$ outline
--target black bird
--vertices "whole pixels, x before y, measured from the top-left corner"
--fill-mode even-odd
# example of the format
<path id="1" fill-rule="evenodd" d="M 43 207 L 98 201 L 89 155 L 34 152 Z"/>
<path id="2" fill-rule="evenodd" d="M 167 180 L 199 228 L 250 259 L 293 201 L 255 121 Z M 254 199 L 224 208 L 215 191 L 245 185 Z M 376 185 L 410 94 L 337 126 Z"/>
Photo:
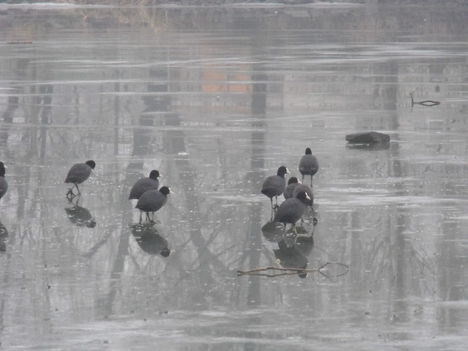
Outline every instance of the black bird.
<path id="1" fill-rule="evenodd" d="M 303 215 L 305 211 L 306 207 L 306 202 L 310 199 L 306 192 L 302 191 L 297 194 L 296 197 L 285 200 L 279 207 L 273 221 L 283 223 L 285 227 L 289 222 L 295 229 L 295 224 Z"/>
<path id="2" fill-rule="evenodd" d="M 309 198 L 304 203 L 309 206 L 311 206 L 313 205 L 313 201 L 314 199 L 312 191 L 310 187 L 304 184 L 296 184 L 298 185 L 294 187 L 292 197 L 297 197 L 297 195 L 301 192 L 306 192 Z"/>
<path id="3" fill-rule="evenodd" d="M 283 194 L 285 199 L 287 199 L 293 197 L 294 197 L 294 190 L 299 183 L 297 177 L 290 177 L 288 181 L 288 184 L 285 189 Z"/>
<path id="4" fill-rule="evenodd" d="M 142 178 L 137 181 L 133 186 L 131 190 L 129 195 L 129 199 L 139 199 L 143 193 L 147 191 L 148 190 L 157 190 L 159 186 L 159 182 L 158 178 L 160 174 L 158 170 L 152 170 L 149 175 L 149 177 Z"/>
<path id="5" fill-rule="evenodd" d="M 299 170 L 302 175 L 302 181 L 304 180 L 304 176 L 306 175 L 310 175 L 311 179 L 311 187 L 312 185 L 312 179 L 319 169 L 319 165 L 317 159 L 312 153 L 310 148 L 306 148 L 305 153 L 300 160 L 299 165 Z"/>
<path id="6" fill-rule="evenodd" d="M 73 185 L 67 193 L 67 197 L 72 197 L 76 196 L 73 192 L 73 186 L 75 186 L 78 192 L 78 195 L 82 195 L 77 185 L 82 183 L 90 177 L 91 171 L 95 168 L 96 164 L 93 160 L 89 160 L 84 163 L 78 163 L 73 165 L 69 171 L 65 180 L 65 183 L 72 183 Z"/>
<path id="7" fill-rule="evenodd" d="M 5 173 L 6 169 L 4 163 L 0 161 L 0 199 L 4 196 L 8 189 L 8 184 L 5 178 Z"/>
<path id="8" fill-rule="evenodd" d="M 285 189 L 286 183 L 284 176 L 289 173 L 287 168 L 284 166 L 280 166 L 277 171 L 277 175 L 267 177 L 263 183 L 261 192 L 265 195 L 270 198 L 272 210 L 273 208 L 273 197 L 275 197 L 277 207 L 277 197 L 283 193 Z"/>
<path id="9" fill-rule="evenodd" d="M 148 221 L 152 221 L 149 216 L 150 211 L 152 213 L 154 218 L 154 212 L 158 211 L 162 206 L 164 206 L 167 201 L 167 197 L 171 192 L 167 186 L 163 186 L 159 190 L 149 190 L 144 193 L 139 199 L 136 206 L 139 210 L 146 213 L 146 217 Z M 141 222 L 141 213 L 140 211 L 140 224 Z"/>

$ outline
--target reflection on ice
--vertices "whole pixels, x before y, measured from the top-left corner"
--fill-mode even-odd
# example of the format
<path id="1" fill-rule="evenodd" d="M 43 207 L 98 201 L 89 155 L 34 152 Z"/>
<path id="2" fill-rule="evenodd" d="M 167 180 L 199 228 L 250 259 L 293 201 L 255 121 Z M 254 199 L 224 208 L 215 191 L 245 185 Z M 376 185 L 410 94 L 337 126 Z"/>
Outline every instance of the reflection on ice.
<path id="1" fill-rule="evenodd" d="M 85 226 L 89 228 L 94 228 L 96 225 L 96 221 L 93 217 L 88 209 L 84 207 L 79 206 L 78 203 L 80 198 L 78 197 L 75 201 L 69 200 L 70 206 L 65 208 L 65 211 L 70 222 L 78 226 Z"/>
<path id="2" fill-rule="evenodd" d="M 273 221 L 269 221 L 262 226 L 262 233 L 265 239 L 269 241 L 275 242 L 279 242 L 283 237 L 285 231 L 284 226 L 282 223 L 277 222 Z"/>
<path id="3" fill-rule="evenodd" d="M 286 268 L 299 268 L 306 269 L 308 264 L 307 254 L 312 250 L 313 246 L 313 238 L 314 237 L 310 236 L 308 241 L 302 240 L 301 250 L 296 244 L 296 242 L 292 242 L 289 246 L 284 239 L 278 242 L 278 249 L 274 250 L 275 256 L 279 262 L 280 265 Z M 298 276 L 302 278 L 308 277 L 306 272 L 298 272 Z"/>
<path id="4" fill-rule="evenodd" d="M 135 238 L 138 244 L 143 251 L 151 255 L 160 255 L 163 257 L 169 256 L 170 252 L 168 241 L 164 237 L 160 235 L 160 232 L 156 226 L 152 223 L 146 223 L 142 224 L 134 224 L 130 226 L 132 234 Z"/>
<path id="5" fill-rule="evenodd" d="M 466 98 L 468 10 L 460 1 L 446 1 L 442 7 L 433 1 L 350 1 L 345 2 L 275 1 L 202 1 L 204 6 L 187 1 L 132 2 L 103 0 L 100 8 L 80 2 L 0 4 L 0 148 L 1 160 L 8 164 L 9 190 L 0 203 L 1 220 L 8 232 L 0 230 L 0 248 L 8 251 L 0 256 L 0 337 L 3 349 L 65 349 L 152 349 L 155 345 L 164 350 L 287 350 L 466 349 L 468 318 L 463 303 L 468 300 L 466 230 L 468 203 L 468 104 Z M 320 223 L 314 227 L 313 213 L 298 221 L 295 233 L 271 223 L 268 200 L 258 192 L 264 179 L 284 163 L 297 175 L 297 163 L 308 146 L 320 161 L 320 170 L 314 177 L 314 207 L 320 210 Z M 163 225 L 133 225 L 139 218 L 127 196 L 135 180 L 155 167 L 164 175 L 160 182 L 173 186 L 177 192 L 157 217 Z M 63 176 L 73 162 L 95 158 L 100 168 L 86 186 L 85 203 L 67 204 L 64 217 Z M 360 149 L 348 148 L 344 137 L 351 132 L 381 130 L 392 137 L 389 145 Z M 236 276 L 234 271 L 273 267 L 283 277 Z M 433 108 L 417 105 L 411 110 L 410 92 L 416 101 L 441 101 Z M 286 270 L 290 265 L 308 268 Z"/>
<path id="6" fill-rule="evenodd" d="M 4 225 L 0 221 L 0 252 L 2 252 L 6 251 L 6 243 L 8 239 L 8 231 Z"/>
<path id="7" fill-rule="evenodd" d="M 306 269 L 308 264 L 308 259 L 307 257 L 311 252 L 314 245 L 314 241 L 313 236 L 316 223 L 314 221 L 310 222 L 301 221 L 301 225 L 286 230 L 285 226 L 277 222 L 271 221 L 263 225 L 261 229 L 264 238 L 269 241 L 277 243 L 277 249 L 272 250 L 279 264 L 284 268 L 301 269 Z M 302 278 L 307 277 L 307 271 L 298 271 L 298 276 Z"/>

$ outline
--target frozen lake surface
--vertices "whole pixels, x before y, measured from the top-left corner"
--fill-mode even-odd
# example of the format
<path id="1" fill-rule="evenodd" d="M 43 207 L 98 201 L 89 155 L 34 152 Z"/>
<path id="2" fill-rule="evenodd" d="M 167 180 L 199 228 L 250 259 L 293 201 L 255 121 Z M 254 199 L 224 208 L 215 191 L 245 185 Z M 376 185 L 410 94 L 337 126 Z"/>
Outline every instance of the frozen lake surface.
<path id="1" fill-rule="evenodd" d="M 275 2 L 229 1 L 185 2 L 175 1 L 162 3 L 115 1 L 0 4 L 0 158 L 7 166 L 8 192 L 0 201 L 0 348 L 7 350 L 335 350 L 466 350 L 468 343 L 468 6 L 462 1 L 368 1 L 326 2 L 291 1 Z M 318 222 L 314 229 L 308 218 L 302 227 L 314 237 L 291 247 L 263 230 L 270 217 L 270 201 L 260 193 L 262 181 L 284 163 L 297 177 L 297 166 L 306 146 L 311 148 L 322 166 L 314 179 L 315 210 Z M 161 183 L 175 190 L 165 207 L 157 213 L 157 225 L 138 227 L 138 212 L 127 198 L 131 185 L 154 168 L 162 172 Z M 68 203 L 64 179 L 70 165 L 90 159 L 97 161 L 94 174 L 81 188 L 83 194 L 78 203 Z M 304 280 L 296 274 L 270 278 L 236 274 L 237 270 L 307 264 L 310 271 Z M 390 134 L 391 142 L 381 147 L 359 148 L 346 146 L 345 134 L 374 130 Z M 436 106 L 411 105 L 410 92 L 416 101 L 433 100 L 441 103 Z M 169 258 L 158 254 L 164 247 L 171 250 Z M 313 271 L 330 261 L 323 274 Z"/>

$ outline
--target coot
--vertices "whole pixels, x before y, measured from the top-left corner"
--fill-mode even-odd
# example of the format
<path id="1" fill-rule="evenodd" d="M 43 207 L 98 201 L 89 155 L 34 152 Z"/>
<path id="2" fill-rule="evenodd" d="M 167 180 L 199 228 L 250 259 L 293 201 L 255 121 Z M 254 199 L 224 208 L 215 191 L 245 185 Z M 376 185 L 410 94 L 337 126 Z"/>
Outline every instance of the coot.
<path id="1" fill-rule="evenodd" d="M 304 176 L 306 175 L 310 175 L 311 179 L 311 187 L 312 185 L 312 180 L 313 176 L 318 172 L 319 166 L 317 159 L 312 153 L 310 148 L 306 148 L 305 153 L 300 160 L 299 165 L 299 170 L 302 175 L 302 180 L 304 180 Z"/>
<path id="2" fill-rule="evenodd" d="M 167 186 L 163 186 L 159 190 L 149 190 L 144 193 L 139 199 L 136 206 L 139 210 L 146 213 L 146 217 L 148 221 L 152 221 L 149 216 L 150 211 L 152 213 L 154 218 L 154 212 L 158 211 L 162 207 L 164 206 L 167 201 L 167 197 L 171 192 Z M 140 214 L 140 223 L 141 221 L 141 212 Z"/>
<path id="3" fill-rule="evenodd" d="M 280 166 L 277 171 L 277 175 L 270 176 L 266 178 L 262 186 L 261 192 L 265 195 L 270 198 L 272 209 L 273 207 L 273 196 L 276 200 L 276 207 L 277 205 L 277 197 L 283 193 L 285 189 L 286 184 L 284 176 L 288 173 L 288 169 L 284 166 Z"/>
<path id="4" fill-rule="evenodd" d="M 284 201 L 279 207 L 274 217 L 274 221 L 282 223 L 286 226 L 289 222 L 294 227 L 296 222 L 302 217 L 305 211 L 306 207 L 306 202 L 310 199 L 306 192 L 302 191 L 297 194 L 296 197 L 290 198 Z"/>
<path id="5" fill-rule="evenodd" d="M 285 199 L 287 199 L 293 197 L 294 197 L 294 190 L 299 183 L 297 177 L 292 177 L 288 179 L 288 184 L 285 189 L 283 195 Z"/>
<path id="6" fill-rule="evenodd" d="M 312 191 L 310 187 L 304 184 L 297 184 L 297 186 L 293 189 L 293 193 L 292 197 L 297 197 L 297 195 L 301 192 L 306 192 L 307 196 L 308 194 L 309 199 L 304 202 L 306 205 L 311 206 L 313 205 L 313 201 L 314 199 Z"/>
<path id="7" fill-rule="evenodd" d="M 152 170 L 149 175 L 149 177 L 142 178 L 137 181 L 133 186 L 131 190 L 129 195 L 129 199 L 139 199 L 143 193 L 147 191 L 148 190 L 157 190 L 159 186 L 159 182 L 158 178 L 160 174 L 158 170 Z"/>
<path id="8" fill-rule="evenodd" d="M 76 188 L 79 193 L 76 195 L 81 195 L 78 185 L 82 183 L 90 177 L 91 171 L 95 168 L 96 164 L 93 160 L 89 160 L 84 163 L 78 163 L 73 165 L 69 171 L 65 180 L 65 183 L 72 183 Z M 73 192 L 73 186 L 67 193 L 67 197 L 74 197 L 75 195 Z"/>

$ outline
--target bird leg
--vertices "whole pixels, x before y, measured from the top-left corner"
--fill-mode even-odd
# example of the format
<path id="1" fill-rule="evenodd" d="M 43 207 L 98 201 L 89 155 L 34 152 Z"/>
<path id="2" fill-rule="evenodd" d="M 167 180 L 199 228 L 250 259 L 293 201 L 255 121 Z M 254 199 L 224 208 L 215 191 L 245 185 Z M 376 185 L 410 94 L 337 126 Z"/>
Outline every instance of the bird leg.
<path id="1" fill-rule="evenodd" d="M 142 222 L 142 211 L 140 211 L 139 222 L 140 225 Z"/>
<path id="2" fill-rule="evenodd" d="M 278 205 L 278 198 L 279 197 L 275 196 L 275 205 L 274 207 L 275 211 L 279 206 Z"/>
<path id="3" fill-rule="evenodd" d="M 149 212 L 146 212 L 146 217 L 147 221 L 151 222 L 151 220 L 149 216 Z"/>
<path id="4" fill-rule="evenodd" d="M 81 194 L 81 193 L 77 184 L 75 182 L 74 185 L 76 188 L 78 192 L 78 194 L 76 195 L 80 196 Z"/>

